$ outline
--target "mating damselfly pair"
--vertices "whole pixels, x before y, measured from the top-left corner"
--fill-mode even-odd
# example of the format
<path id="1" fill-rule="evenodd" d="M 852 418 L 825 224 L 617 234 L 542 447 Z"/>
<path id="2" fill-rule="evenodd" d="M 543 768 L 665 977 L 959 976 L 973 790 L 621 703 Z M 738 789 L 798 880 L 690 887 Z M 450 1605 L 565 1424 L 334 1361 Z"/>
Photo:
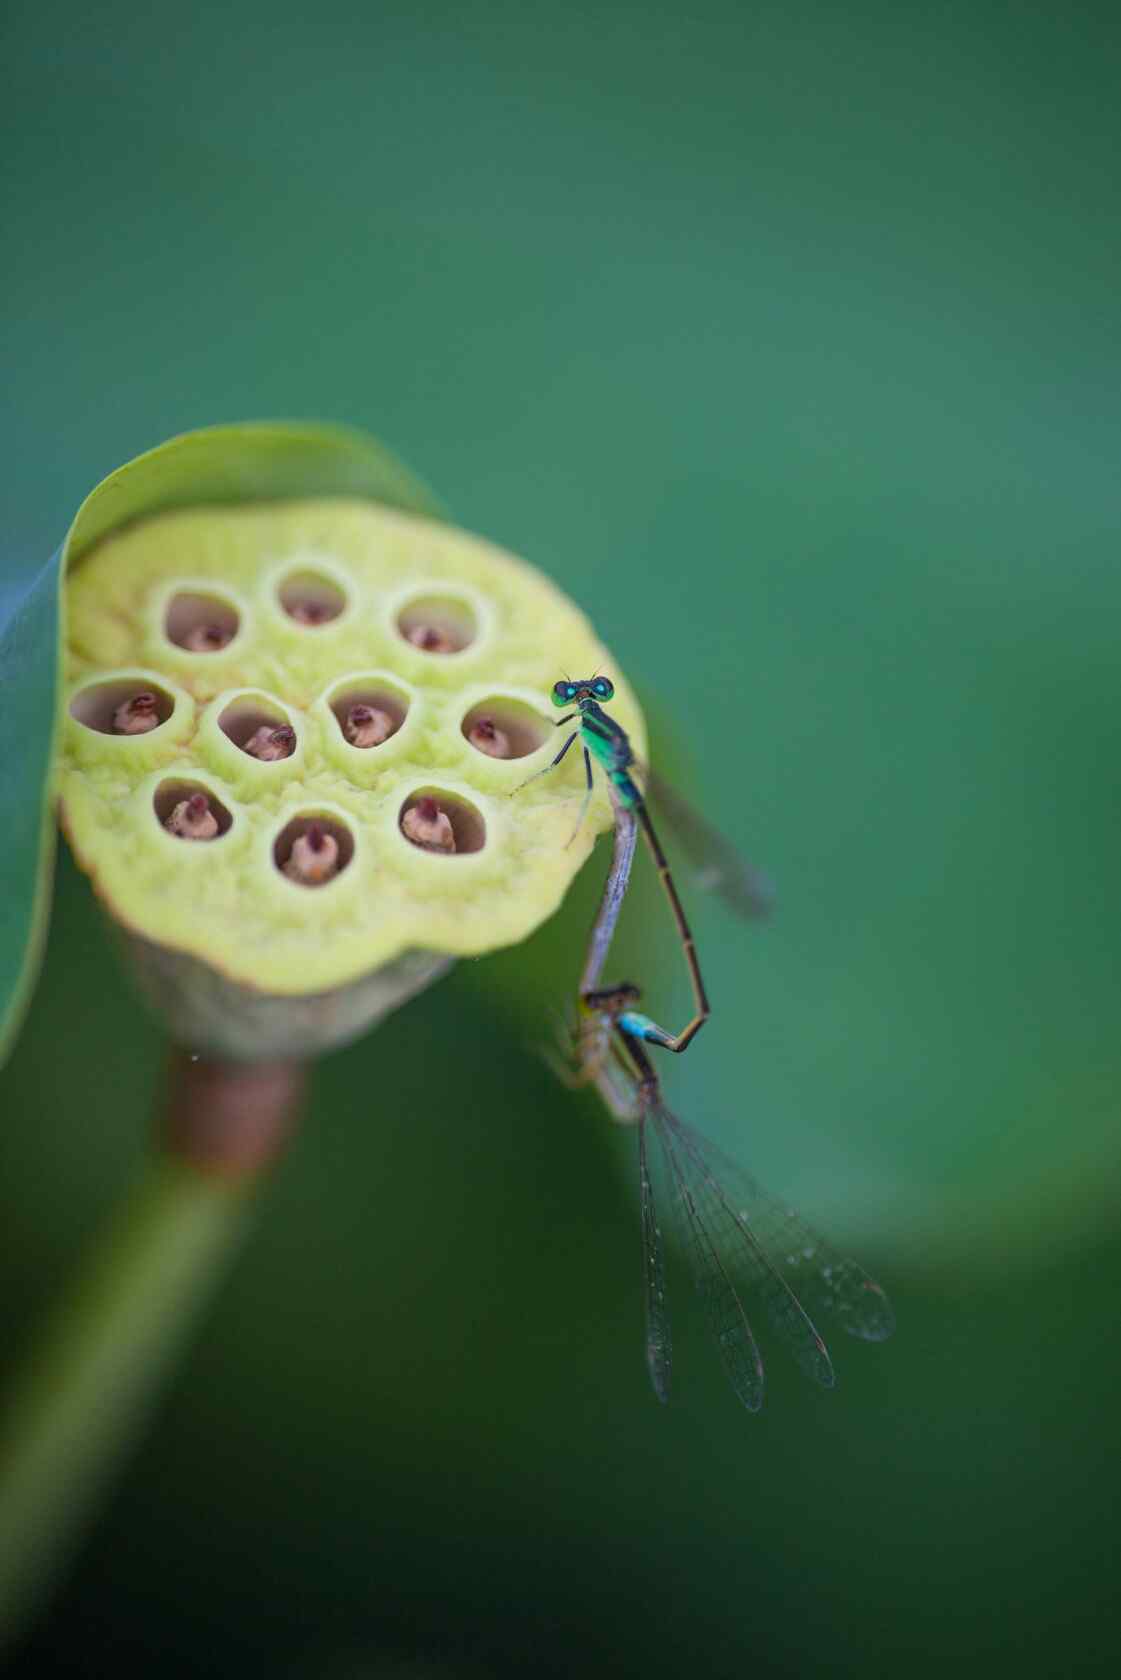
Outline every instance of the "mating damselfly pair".
<path id="1" fill-rule="evenodd" d="M 772 1329 L 788 1344 L 803 1371 L 825 1387 L 835 1383 L 833 1364 L 813 1317 L 827 1317 L 861 1340 L 882 1341 L 894 1330 L 893 1312 L 881 1288 L 673 1112 L 666 1103 L 647 1046 L 682 1053 L 711 1014 L 692 933 L 637 776 L 654 785 L 637 764 L 627 734 L 604 709 L 615 693 L 609 677 L 597 675 L 585 680 L 556 682 L 550 698 L 557 707 L 575 706 L 556 726 L 580 720 L 542 775 L 557 767 L 578 737 L 582 741 L 586 786 L 577 829 L 585 814 L 593 783 L 593 757 L 606 773 L 615 816 L 613 861 L 593 928 L 579 987 L 579 1019 L 559 1071 L 569 1084 L 594 1083 L 615 1119 L 635 1125 L 638 1156 L 647 1360 L 654 1391 L 662 1402 L 669 1397 L 672 1356 L 658 1200 L 669 1200 L 690 1257 L 707 1322 L 738 1398 L 753 1412 L 763 1404 L 764 1368 L 744 1302 L 759 1302 Z M 642 993 L 631 983 L 602 987 L 602 973 L 631 873 L 639 827 L 644 833 L 672 912 L 693 988 L 694 1015 L 679 1033 L 668 1032 L 636 1008 Z M 704 819 L 659 784 L 656 791 L 704 880 L 741 915 L 760 915 L 770 907 L 770 887 Z"/>

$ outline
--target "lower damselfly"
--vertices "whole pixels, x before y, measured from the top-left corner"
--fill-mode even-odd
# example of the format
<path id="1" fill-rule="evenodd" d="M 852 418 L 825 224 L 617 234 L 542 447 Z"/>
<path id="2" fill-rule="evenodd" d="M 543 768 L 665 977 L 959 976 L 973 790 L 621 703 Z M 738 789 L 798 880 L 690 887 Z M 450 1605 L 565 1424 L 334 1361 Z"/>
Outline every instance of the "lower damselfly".
<path id="1" fill-rule="evenodd" d="M 669 1205 L 691 1262 L 705 1317 L 736 1395 L 750 1412 L 760 1410 L 764 1393 L 764 1367 L 747 1308 L 757 1304 L 770 1327 L 788 1346 L 801 1369 L 824 1388 L 835 1385 L 834 1366 L 817 1324 L 830 1322 L 862 1341 L 879 1342 L 892 1335 L 895 1319 L 884 1291 L 852 1261 L 842 1256 L 795 1211 L 779 1201 L 669 1108 L 645 1046 L 660 1030 L 637 1010 L 639 989 L 629 984 L 590 994 L 562 1076 L 571 1084 L 594 1083 L 615 1118 L 636 1128 L 647 1365 L 657 1398 L 669 1400 L 672 1354 L 660 1205 Z"/>

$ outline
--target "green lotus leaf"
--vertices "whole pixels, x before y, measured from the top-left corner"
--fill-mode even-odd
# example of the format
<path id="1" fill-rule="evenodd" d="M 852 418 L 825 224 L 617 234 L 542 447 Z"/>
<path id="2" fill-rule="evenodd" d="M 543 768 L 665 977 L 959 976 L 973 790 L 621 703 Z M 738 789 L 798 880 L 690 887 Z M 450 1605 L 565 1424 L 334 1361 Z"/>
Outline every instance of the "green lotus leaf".
<path id="1" fill-rule="evenodd" d="M 58 594 L 61 554 L 55 554 L 16 595 L 0 628 L 0 794 L 6 814 L 6 838 L 0 870 L 0 1065 L 4 1061 L 20 1025 L 37 973 L 46 933 L 54 843 L 54 826 L 48 799 L 50 753 L 55 716 L 55 680 L 59 606 Z"/>

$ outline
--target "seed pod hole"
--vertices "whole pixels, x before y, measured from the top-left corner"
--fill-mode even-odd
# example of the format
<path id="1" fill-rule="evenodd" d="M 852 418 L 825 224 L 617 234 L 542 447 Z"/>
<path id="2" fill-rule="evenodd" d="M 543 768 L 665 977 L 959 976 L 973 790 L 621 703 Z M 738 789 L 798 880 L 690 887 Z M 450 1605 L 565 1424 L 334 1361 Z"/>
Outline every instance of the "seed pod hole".
<path id="1" fill-rule="evenodd" d="M 341 616 L 348 603 L 343 589 L 333 580 L 322 574 L 310 571 L 292 573 L 278 588 L 278 598 L 286 613 L 297 623 L 308 628 L 318 628 Z"/>
<path id="2" fill-rule="evenodd" d="M 434 788 L 415 790 L 403 804 L 399 816 L 399 826 L 405 837 L 419 849 L 447 856 L 478 852 L 483 848 L 486 838 L 485 822 L 480 812 L 462 798 Z"/>
<path id="3" fill-rule="evenodd" d="M 349 829 L 334 817 L 314 812 L 306 812 L 290 820 L 277 836 L 272 849 L 275 865 L 288 879 L 301 886 L 321 886 L 332 880 L 350 864 L 354 854 L 354 839 Z"/>
<path id="4" fill-rule="evenodd" d="M 165 620 L 165 634 L 172 643 L 192 653 L 209 654 L 221 652 L 235 637 L 240 626 L 240 616 L 232 604 L 215 595 L 192 592 L 182 592 L 174 594 L 168 604 Z"/>
<path id="5" fill-rule="evenodd" d="M 91 684 L 72 697 L 69 708 L 70 715 L 87 729 L 109 735 L 137 736 L 149 733 L 168 720 L 174 709 L 174 701 L 168 693 L 142 678 L 122 678 Z"/>
<path id="6" fill-rule="evenodd" d="M 476 750 L 487 756 L 500 759 L 519 759 L 534 753 L 552 734 L 549 724 L 540 718 L 531 706 L 509 698 L 495 697 L 473 706 L 462 719 L 461 732 Z"/>
<path id="7" fill-rule="evenodd" d="M 372 679 L 369 683 L 358 682 L 338 691 L 331 697 L 329 704 L 343 738 L 347 743 L 360 749 L 368 749 L 382 744 L 400 729 L 408 713 L 408 701 L 405 696 Z"/>
<path id="8" fill-rule="evenodd" d="M 190 841 L 210 840 L 224 835 L 232 826 L 232 815 L 209 788 L 199 783 L 169 779 L 160 783 L 153 796 L 153 806 L 157 819 L 165 830 L 179 838 Z"/>
<path id="9" fill-rule="evenodd" d="M 472 644 L 477 634 L 475 615 L 467 603 L 447 598 L 431 596 L 416 599 L 399 612 L 397 622 L 398 631 L 406 641 L 423 652 L 438 655 L 458 653 Z"/>
<path id="10" fill-rule="evenodd" d="M 256 698 L 246 697 L 230 701 L 218 718 L 219 727 L 231 742 L 246 754 L 263 762 L 276 762 L 290 757 L 297 746 L 296 732 L 279 706 L 274 709 L 267 708 Z"/>

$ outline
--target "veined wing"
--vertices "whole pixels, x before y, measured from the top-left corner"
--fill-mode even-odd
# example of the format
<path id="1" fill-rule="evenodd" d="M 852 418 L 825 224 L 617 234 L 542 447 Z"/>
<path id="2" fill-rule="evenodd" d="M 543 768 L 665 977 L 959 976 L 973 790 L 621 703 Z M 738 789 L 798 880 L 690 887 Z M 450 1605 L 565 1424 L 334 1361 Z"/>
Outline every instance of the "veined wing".
<path id="1" fill-rule="evenodd" d="M 738 1221 L 751 1230 L 758 1244 L 814 1317 L 827 1315 L 849 1334 L 866 1341 L 885 1341 L 895 1329 L 895 1314 L 883 1289 L 852 1260 L 843 1255 L 794 1210 L 764 1189 L 739 1163 L 691 1129 L 676 1123 L 687 1135 L 689 1147 L 714 1180 L 720 1182 L 722 1196 Z"/>
<path id="2" fill-rule="evenodd" d="M 775 895 L 773 884 L 764 873 L 754 868 L 728 839 L 694 806 L 651 769 L 638 766 L 644 776 L 647 792 L 656 810 L 666 817 L 695 873 L 699 885 L 718 894 L 737 914 L 747 918 L 759 918 L 767 915 L 773 907 Z"/>
<path id="3" fill-rule="evenodd" d="M 666 1108 L 660 1111 L 681 1167 L 682 1177 L 708 1228 L 725 1270 L 745 1295 L 753 1292 L 761 1303 L 772 1326 L 791 1349 L 800 1367 L 810 1378 L 828 1388 L 835 1384 L 835 1375 L 827 1348 L 803 1305 L 766 1250 L 749 1218 L 727 1194 L 707 1159 L 698 1136 Z"/>
<path id="4" fill-rule="evenodd" d="M 669 1398 L 672 1357 L 672 1349 L 666 1296 L 664 1254 L 646 1148 L 646 1121 L 644 1116 L 637 1125 L 640 1186 L 640 1200 L 647 1363 L 653 1387 L 660 1402 L 666 1403 Z"/>
<path id="5" fill-rule="evenodd" d="M 736 1394 L 749 1411 L 758 1411 L 762 1404 L 764 1388 L 763 1365 L 751 1327 L 727 1267 L 723 1250 L 711 1228 L 710 1210 L 703 1192 L 699 1204 L 688 1176 L 685 1153 L 675 1133 L 669 1111 L 660 1105 L 651 1108 L 646 1117 L 657 1139 L 673 1189 L 672 1202 L 692 1256 L 695 1278 L 706 1320 Z"/>

